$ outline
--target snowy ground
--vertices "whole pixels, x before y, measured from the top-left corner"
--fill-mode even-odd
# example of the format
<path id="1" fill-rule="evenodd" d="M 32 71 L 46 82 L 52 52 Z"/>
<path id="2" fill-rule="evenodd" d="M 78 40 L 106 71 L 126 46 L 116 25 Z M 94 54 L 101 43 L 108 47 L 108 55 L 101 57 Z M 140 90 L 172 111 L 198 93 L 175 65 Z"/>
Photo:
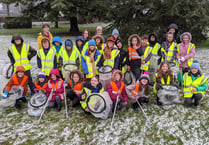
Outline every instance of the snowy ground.
<path id="1" fill-rule="evenodd" d="M 132 109 L 130 104 L 128 108 L 123 111 L 118 111 L 115 117 L 115 126 L 114 130 L 110 130 L 111 118 L 104 120 L 97 119 L 90 115 L 86 115 L 78 108 L 72 109 L 70 101 L 68 108 L 71 114 L 68 119 L 65 116 L 64 106 L 60 114 L 54 109 L 50 109 L 46 111 L 40 124 L 37 124 L 38 118 L 28 116 L 27 111 L 27 105 L 24 104 L 24 108 L 21 112 L 13 108 L 0 110 L 0 144 L 183 144 L 188 145 L 205 144 L 209 144 L 209 119 L 208 115 L 209 109 L 209 93 L 208 90 L 204 98 L 201 102 L 200 108 L 188 107 L 181 104 L 160 107 L 156 105 L 154 96 L 150 95 L 150 104 L 142 106 L 152 124 L 151 126 L 144 116 L 140 109 L 135 111 Z M 11 36 L 0 36 L 0 43 L 6 45 L 1 48 L 0 58 L 1 68 L 8 60 L 6 54 L 8 45 L 6 43 L 10 43 Z M 203 61 L 208 58 L 209 51 L 205 49 L 201 50 L 198 50 L 196 57 L 200 60 L 202 70 L 208 77 L 208 70 L 209 62 Z M 29 36 L 24 36 L 27 42 L 32 42 L 31 45 L 37 48 L 36 39 Z M 7 81 L 1 74 L 0 79 L 0 89 L 2 90 Z M 38 68 L 33 68 L 33 76 L 35 77 L 38 72 Z M 36 67 L 36 59 L 32 59 L 32 65 Z M 66 38 L 62 37 L 63 42 Z"/>

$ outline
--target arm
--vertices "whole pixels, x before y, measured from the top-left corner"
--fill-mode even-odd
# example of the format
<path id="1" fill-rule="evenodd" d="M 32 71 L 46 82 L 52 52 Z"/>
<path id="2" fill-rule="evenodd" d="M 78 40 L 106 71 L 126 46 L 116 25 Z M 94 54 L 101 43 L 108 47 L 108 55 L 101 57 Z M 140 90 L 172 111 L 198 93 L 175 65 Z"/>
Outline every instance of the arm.
<path id="1" fill-rule="evenodd" d="M 37 53 L 37 52 L 34 48 L 30 46 L 29 49 L 28 59 L 31 60 L 33 56 L 34 57 Z"/>
<path id="2" fill-rule="evenodd" d="M 64 83 L 63 85 L 64 80 L 61 85 L 61 88 L 57 89 L 56 90 L 55 94 L 60 95 L 58 94 L 64 93 L 64 85 L 63 87 Z"/>
<path id="3" fill-rule="evenodd" d="M 10 51 L 9 49 L 7 53 L 7 54 L 9 58 L 11 63 L 14 64 L 15 62 L 15 60 L 11 52 Z"/>
<path id="4" fill-rule="evenodd" d="M 24 87 L 24 90 L 23 95 L 26 96 L 28 89 L 28 79 L 27 79 L 23 87 Z"/>
<path id="5" fill-rule="evenodd" d="M 115 58 L 114 63 L 114 69 L 119 69 L 119 55 Z"/>
<path id="6" fill-rule="evenodd" d="M 4 91 L 10 91 L 13 84 L 13 79 L 11 77 L 4 89 Z"/>
<path id="7" fill-rule="evenodd" d="M 185 60 L 187 60 L 194 57 L 195 55 L 195 45 L 191 50 L 189 54 L 185 56 L 184 55 Z"/>
<path id="8" fill-rule="evenodd" d="M 135 84 L 130 84 L 132 85 L 128 85 L 126 88 L 126 92 L 129 98 L 130 97 L 131 98 L 133 96 L 131 92 L 131 89 L 132 91 L 135 87 Z"/>
<path id="9" fill-rule="evenodd" d="M 103 58 L 103 54 L 102 54 L 98 63 L 97 62 L 97 67 L 101 68 L 99 67 L 103 66 L 104 59 Z"/>
<path id="10" fill-rule="evenodd" d="M 81 63 L 84 73 L 84 74 L 88 74 L 89 73 L 88 70 L 86 62 L 83 57 L 83 55 L 81 59 Z"/>
<path id="11" fill-rule="evenodd" d="M 41 60 L 39 56 L 37 54 L 37 62 L 38 68 L 42 68 Z"/>
<path id="12" fill-rule="evenodd" d="M 57 68 L 57 58 L 55 54 L 54 59 L 54 68 Z"/>
<path id="13" fill-rule="evenodd" d="M 113 94 L 112 91 L 112 87 L 110 83 L 108 83 L 106 91 L 107 91 L 109 95 L 113 102 L 115 102 L 117 98 L 117 94 Z"/>
<path id="14" fill-rule="evenodd" d="M 197 86 L 197 91 L 205 91 L 207 88 L 207 83 L 205 82 L 204 84 L 198 87 Z"/>
<path id="15" fill-rule="evenodd" d="M 147 57 L 146 59 L 145 57 L 145 63 L 146 63 L 151 59 L 152 53 L 150 52 Z"/>
<path id="16" fill-rule="evenodd" d="M 123 101 L 128 102 L 128 96 L 126 92 L 125 85 L 122 90 L 121 96 L 122 95 L 121 97 Z"/>

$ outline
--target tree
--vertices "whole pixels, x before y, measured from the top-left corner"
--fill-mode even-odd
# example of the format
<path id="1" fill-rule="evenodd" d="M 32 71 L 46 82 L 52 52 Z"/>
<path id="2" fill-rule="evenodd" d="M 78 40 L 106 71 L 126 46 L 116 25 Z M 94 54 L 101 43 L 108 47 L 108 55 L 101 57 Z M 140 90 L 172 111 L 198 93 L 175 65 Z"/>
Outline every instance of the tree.
<path id="1" fill-rule="evenodd" d="M 7 10 L 7 16 L 10 16 L 10 11 L 9 6 L 10 4 L 19 2 L 19 0 L 0 0 L 0 3 L 6 4 Z"/>

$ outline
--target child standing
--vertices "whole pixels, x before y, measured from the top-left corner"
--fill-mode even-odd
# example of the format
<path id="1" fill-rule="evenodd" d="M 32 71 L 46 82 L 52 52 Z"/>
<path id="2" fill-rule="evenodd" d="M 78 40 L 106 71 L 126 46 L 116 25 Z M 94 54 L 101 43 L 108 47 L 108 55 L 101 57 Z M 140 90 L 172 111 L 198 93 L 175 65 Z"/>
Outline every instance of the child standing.
<path id="1" fill-rule="evenodd" d="M 117 70 L 113 72 L 112 76 L 112 80 L 107 86 L 107 91 L 109 95 L 113 102 L 113 106 L 112 110 L 114 111 L 114 109 L 116 104 L 117 98 L 118 100 L 118 104 L 120 108 L 124 108 L 128 103 L 128 97 L 126 93 L 124 82 L 122 81 L 124 78 L 124 76 L 122 72 L 123 71 Z"/>
<path id="2" fill-rule="evenodd" d="M 160 56 L 160 50 L 161 46 L 158 42 L 157 38 L 157 34 L 153 33 L 152 32 L 149 36 L 148 40 L 149 42 L 149 46 L 152 47 L 152 56 Z"/>
<path id="3" fill-rule="evenodd" d="M 56 104 L 57 106 L 57 110 L 60 111 L 61 111 L 61 102 L 64 98 L 64 87 L 63 80 L 62 80 L 58 69 L 52 69 L 49 75 L 49 79 L 48 84 L 46 88 L 46 89 L 47 94 L 48 98 L 52 90 L 52 97 L 49 101 L 48 107 L 52 108 L 53 106 L 54 108 Z"/>
<path id="4" fill-rule="evenodd" d="M 195 59 L 192 64 L 190 68 L 191 68 L 191 70 L 190 72 L 186 72 L 183 77 L 183 81 L 184 89 L 183 87 L 184 95 L 184 103 L 188 105 L 194 104 L 194 106 L 198 106 L 199 105 L 199 101 L 201 100 L 203 96 L 205 91 L 206 91 L 208 82 L 208 77 L 207 77 L 203 75 L 202 74 L 200 70 L 200 66 L 197 60 Z M 193 101 L 194 99 L 194 103 Z"/>
<path id="5" fill-rule="evenodd" d="M 96 35 L 92 38 L 95 40 L 96 44 L 96 49 L 99 50 L 100 54 L 103 54 L 105 46 L 105 42 L 104 38 L 100 35 Z"/>
<path id="6" fill-rule="evenodd" d="M 35 83 L 35 89 L 34 90 L 35 92 L 42 91 L 44 93 L 46 93 L 47 81 L 46 75 L 42 72 L 40 72 L 37 77 L 37 81 L 35 81 L 34 85 Z"/>
<path id="7" fill-rule="evenodd" d="M 13 44 L 9 49 L 7 53 L 9 58 L 10 58 L 11 63 L 14 65 L 14 72 L 16 72 L 16 68 L 19 66 L 23 66 L 25 70 L 25 74 L 27 75 L 28 79 L 28 84 L 30 88 L 31 92 L 31 94 L 34 94 L 34 88 L 35 88 L 31 75 L 31 71 L 30 71 L 32 67 L 30 61 L 36 54 L 37 53 L 35 49 L 33 48 L 28 44 L 28 45 L 22 42 L 24 42 L 23 38 L 19 35 L 13 35 L 11 42 Z"/>
<path id="8" fill-rule="evenodd" d="M 140 77 L 141 71 L 140 67 L 141 69 L 141 57 L 142 57 L 144 53 L 142 49 L 140 49 L 141 45 L 141 38 L 136 34 L 134 34 L 130 36 L 128 40 L 128 44 L 129 46 L 128 50 L 129 54 L 128 59 L 128 70 L 131 70 L 133 73 L 137 81 Z"/>
<path id="9" fill-rule="evenodd" d="M 82 53 L 86 51 L 84 49 L 83 51 L 84 44 L 84 40 L 83 36 L 78 36 L 76 39 L 76 46 L 75 44 L 73 49 L 76 50 L 76 51 L 79 56 L 79 63 L 80 63 L 79 67 L 79 71 L 83 72 L 82 65 L 81 66 L 81 61 Z"/>
<path id="10" fill-rule="evenodd" d="M 18 66 L 16 70 L 16 72 L 12 77 L 7 84 L 4 89 L 4 93 L 1 97 L 4 99 L 8 97 L 8 94 L 11 89 L 14 85 L 21 86 L 24 88 L 24 91 L 22 96 L 20 97 L 22 98 L 16 99 L 16 102 L 15 107 L 20 110 L 21 110 L 20 100 L 21 100 L 25 103 L 27 103 L 27 99 L 25 97 L 27 93 L 28 87 L 28 78 L 25 74 L 25 70 L 23 66 Z"/>
<path id="11" fill-rule="evenodd" d="M 138 103 L 148 103 L 149 102 L 149 98 L 147 96 L 149 93 L 149 81 L 150 81 L 149 77 L 148 72 L 145 72 L 145 74 L 142 74 L 137 82 L 126 87 L 127 93 L 129 97 L 129 99 L 131 99 L 133 103 L 133 109 L 137 109 L 138 108 Z M 136 100 L 136 98 L 138 102 L 137 104 Z"/>
<path id="12" fill-rule="evenodd" d="M 42 27 L 42 32 L 40 32 L 37 38 L 38 46 L 39 50 L 40 49 L 44 48 L 42 46 L 42 42 L 41 44 L 42 39 L 46 38 L 47 39 L 50 41 L 50 46 L 52 46 L 52 43 L 53 37 L 51 33 L 49 31 L 50 26 L 47 24 L 43 24 Z"/>

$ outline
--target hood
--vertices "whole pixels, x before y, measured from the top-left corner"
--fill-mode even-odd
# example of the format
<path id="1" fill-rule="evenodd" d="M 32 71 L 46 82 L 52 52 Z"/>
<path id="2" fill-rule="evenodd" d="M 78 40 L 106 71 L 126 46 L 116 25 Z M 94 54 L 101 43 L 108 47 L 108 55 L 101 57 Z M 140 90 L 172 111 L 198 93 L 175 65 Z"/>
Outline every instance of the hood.
<path id="1" fill-rule="evenodd" d="M 68 39 L 65 41 L 65 49 L 67 45 L 68 46 L 71 46 L 73 49 L 73 44 L 72 40 Z"/>
<path id="2" fill-rule="evenodd" d="M 115 40 L 115 44 L 117 47 L 117 43 L 120 42 L 122 43 L 122 48 L 120 49 L 123 49 L 124 43 L 123 45 L 123 41 L 119 38 Z"/>
<path id="3" fill-rule="evenodd" d="M 59 36 L 55 36 L 54 38 L 53 36 L 52 44 L 54 44 L 54 42 L 59 42 L 62 46 L 62 41 L 60 37 Z"/>
<path id="4" fill-rule="evenodd" d="M 112 74 L 112 81 L 115 81 L 115 79 L 114 79 L 116 74 L 118 73 L 122 76 L 121 77 L 120 81 L 124 79 L 124 73 L 123 75 L 122 71 L 118 70 L 114 70 Z"/>
<path id="5" fill-rule="evenodd" d="M 16 75 L 17 73 L 17 72 L 22 71 L 25 73 L 25 70 L 23 66 L 18 66 L 16 70 Z"/>
<path id="6" fill-rule="evenodd" d="M 51 79 L 50 77 L 53 73 L 54 74 L 59 78 L 60 78 L 60 74 L 58 69 L 52 69 L 50 72 L 49 77 L 49 79 Z"/>
<path id="7" fill-rule="evenodd" d="M 74 74 L 78 74 L 80 79 L 79 78 L 79 82 L 82 82 L 84 80 L 84 76 L 83 76 L 82 72 L 81 72 L 78 70 L 72 70 L 69 75 L 70 80 L 72 80 Z"/>
<path id="8" fill-rule="evenodd" d="M 181 42 L 183 42 L 183 37 L 184 35 L 188 35 L 189 37 L 189 42 L 191 42 L 192 38 L 192 36 L 190 32 L 183 32 L 185 33 L 181 34 L 180 39 Z"/>
<path id="9" fill-rule="evenodd" d="M 83 42 L 82 46 L 82 48 L 84 44 L 84 40 L 83 36 L 78 36 L 76 39 L 76 45 L 78 48 L 77 41 L 80 40 Z"/>
<path id="10" fill-rule="evenodd" d="M 157 41 L 157 34 L 155 33 L 151 33 L 148 38 L 148 42 L 149 42 L 151 47 L 153 47 Z M 152 35 L 153 36 L 155 37 L 155 41 L 151 41 L 150 39 Z"/>
<path id="11" fill-rule="evenodd" d="M 174 28 L 176 31 L 177 34 L 178 32 L 178 26 L 175 24 L 173 23 L 169 25 L 167 30 L 168 32 L 170 28 Z"/>
<path id="12" fill-rule="evenodd" d="M 50 43 L 49 39 L 45 38 L 44 38 L 41 40 L 42 48 L 44 48 L 43 45 L 43 41 L 46 41 L 47 40 L 49 44 L 49 47 L 47 48 L 48 50 L 51 46 L 50 47 Z"/>
<path id="13" fill-rule="evenodd" d="M 15 44 L 14 41 L 17 40 L 21 40 L 22 42 L 21 43 L 25 42 L 24 41 L 22 37 L 18 34 L 16 34 L 12 36 L 12 38 L 11 43 Z"/>
<path id="14" fill-rule="evenodd" d="M 115 28 L 112 32 L 112 37 L 115 33 L 116 34 L 119 36 L 119 31 Z"/>
<path id="15" fill-rule="evenodd" d="M 129 36 L 128 41 L 128 45 L 131 46 L 131 40 L 134 36 L 135 37 L 138 39 L 139 44 L 137 45 L 141 45 L 141 37 L 140 39 L 139 35 L 135 34 L 131 34 L 133 35 Z"/>
<path id="16" fill-rule="evenodd" d="M 105 42 L 104 38 L 100 35 L 96 35 L 94 36 L 93 36 L 92 40 L 93 38 L 96 42 L 97 37 L 98 38 L 100 39 L 102 43 L 106 43 Z"/>

